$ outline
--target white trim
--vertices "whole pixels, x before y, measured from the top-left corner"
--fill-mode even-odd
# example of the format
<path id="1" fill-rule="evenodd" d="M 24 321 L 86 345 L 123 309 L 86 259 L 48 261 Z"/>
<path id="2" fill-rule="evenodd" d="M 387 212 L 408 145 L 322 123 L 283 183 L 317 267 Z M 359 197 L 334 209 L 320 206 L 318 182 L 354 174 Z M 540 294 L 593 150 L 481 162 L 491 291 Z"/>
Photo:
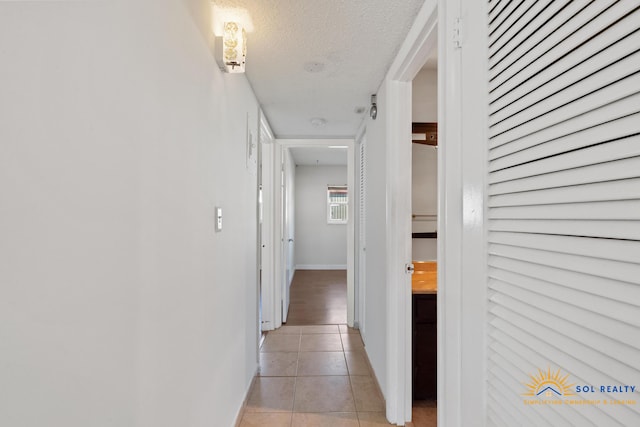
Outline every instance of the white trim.
<path id="1" fill-rule="evenodd" d="M 248 401 L 249 394 L 253 387 L 257 378 L 258 378 L 259 367 L 260 366 L 256 365 L 253 376 L 252 380 L 247 388 L 245 392 L 245 396 L 241 405 L 240 409 L 237 411 L 236 420 L 234 427 L 240 427 L 247 405 Z"/>
<path id="2" fill-rule="evenodd" d="M 386 165 L 387 173 L 387 232 L 386 236 L 387 256 L 387 304 L 387 347 L 387 412 L 389 420 L 400 425 L 411 419 L 411 330 L 411 275 L 405 272 L 404 265 L 412 262 L 411 247 L 411 88 L 411 82 L 387 81 L 388 108 Z"/>
<path id="3" fill-rule="evenodd" d="M 355 198 L 352 196 L 356 193 L 355 188 L 355 175 L 356 171 L 355 154 L 355 141 L 352 139 L 348 145 L 347 156 L 347 177 L 347 183 L 349 191 L 348 204 L 347 210 L 352 219 L 347 221 L 347 325 L 354 328 L 355 312 L 355 251 L 355 217 L 353 214 L 355 210 Z"/>
<path id="4" fill-rule="evenodd" d="M 453 35 L 446 33 L 447 29 L 453 30 L 453 22 L 460 14 L 460 1 L 448 3 L 440 0 L 438 17 L 441 28 L 439 41 L 438 88 L 438 127 L 440 147 L 438 151 L 438 229 L 437 252 L 439 254 L 438 273 L 438 378 L 444 379 L 438 381 L 438 426 L 461 427 L 462 400 L 454 394 L 460 391 L 462 381 L 461 372 L 462 347 L 460 318 L 462 317 L 461 294 L 462 267 L 461 250 L 462 197 L 457 195 L 462 187 L 460 165 L 462 155 L 460 129 L 461 124 L 460 77 L 461 60 L 459 51 L 452 50 Z"/>
<path id="5" fill-rule="evenodd" d="M 275 226 L 274 221 L 274 169 L 274 154 L 275 148 L 274 139 L 265 116 L 261 111 L 260 116 L 260 130 L 259 139 L 261 151 L 261 179 L 263 194 L 262 246 L 261 250 L 262 286 L 262 331 L 275 329 L 275 306 L 274 255 L 275 239 L 274 230 Z"/>
<path id="6" fill-rule="evenodd" d="M 488 68 L 486 21 L 470 17 L 486 16 L 486 3 L 473 0 L 461 0 L 454 2 L 439 0 L 439 49 L 438 88 L 439 98 L 438 223 L 438 426 L 486 426 L 486 358 L 487 286 L 486 223 L 487 131 L 487 82 L 485 73 Z"/>
<path id="7" fill-rule="evenodd" d="M 462 55 L 459 65 L 461 103 L 456 110 L 460 117 L 461 145 L 460 149 L 462 180 L 460 188 L 445 187 L 443 191 L 450 197 L 456 197 L 463 202 L 458 224 L 462 238 L 456 249 L 462 255 L 461 270 L 459 313 L 460 335 L 460 348 L 455 350 L 460 356 L 460 381 L 452 394 L 458 394 L 460 405 L 460 426 L 486 425 L 487 367 L 488 285 L 487 208 L 488 186 L 488 76 L 489 65 L 488 44 L 488 1 L 462 0 L 462 8 L 459 22 L 449 21 L 448 31 L 452 36 L 457 25 L 459 30 Z M 451 87 L 445 75 L 444 84 Z M 450 214 L 450 209 L 445 205 L 446 213 Z M 444 265 L 447 269 L 459 267 Z M 448 175 L 455 172 L 444 170 Z M 444 247 L 445 256 L 449 255 Z M 445 319 L 444 326 L 449 328 Z"/>
<path id="8" fill-rule="evenodd" d="M 326 147 L 336 145 L 346 145 L 348 148 L 347 153 L 348 159 L 347 170 L 349 191 L 352 192 L 354 181 L 355 160 L 354 151 L 354 139 L 276 139 L 277 145 L 285 149 L 296 147 Z M 353 220 L 349 219 L 347 223 L 347 322 L 349 326 L 353 326 L 355 306 L 354 295 L 354 273 L 354 252 L 355 242 L 354 229 Z M 353 197 L 349 197 L 349 203 L 348 210 L 353 212 Z M 283 213 L 279 212 L 277 217 Z"/>
<path id="9" fill-rule="evenodd" d="M 438 176 L 438 425 L 448 427 L 481 426 L 486 424 L 486 243 L 485 230 L 487 98 L 486 72 L 487 68 L 486 23 L 483 19 L 470 19 L 476 16 L 486 16 L 486 3 L 473 0 L 446 1 L 438 0 L 425 3 L 390 69 L 386 82 L 388 115 L 387 132 L 387 284 L 387 418 L 400 426 L 411 419 L 411 302 L 410 279 L 403 271 L 404 264 L 411 262 L 410 235 L 411 218 L 410 201 L 411 176 L 407 169 L 410 159 L 411 81 L 438 43 L 439 64 L 438 71 L 439 131 Z M 454 43 L 454 30 L 462 30 L 462 36 Z M 462 16 L 469 17 L 461 27 L 458 18 Z M 473 38 L 465 39 L 465 26 Z"/>
<path id="10" fill-rule="evenodd" d="M 347 264 L 324 265 L 303 264 L 301 265 L 296 265 L 296 271 L 299 270 L 347 270 Z"/>
<path id="11" fill-rule="evenodd" d="M 424 4 L 416 18 L 412 27 L 389 70 L 386 78 L 395 81 L 411 82 L 424 65 L 429 57 L 435 49 L 438 38 L 438 1 L 434 0 L 426 0 Z"/>
<path id="12" fill-rule="evenodd" d="M 412 346 L 411 334 L 412 320 L 411 276 L 405 272 L 404 265 L 412 262 L 411 221 L 411 192 L 406 189 L 411 189 L 411 152 L 412 80 L 436 47 L 437 35 L 437 1 L 427 0 L 420 11 L 385 79 L 387 98 L 386 106 L 388 118 L 386 136 L 387 143 L 386 160 L 387 226 L 386 231 L 387 263 L 387 369 L 386 412 L 388 421 L 400 425 L 411 420 L 412 396 L 412 366 L 411 362 Z"/>
<path id="13" fill-rule="evenodd" d="M 273 164 L 274 182 L 274 242 L 273 246 L 274 274 L 274 329 L 282 327 L 282 305 L 283 299 L 282 286 L 285 272 L 284 268 L 283 239 L 283 223 L 284 213 L 282 207 L 283 203 L 282 199 L 283 173 L 283 148 L 280 144 L 276 144 L 274 148 Z"/>

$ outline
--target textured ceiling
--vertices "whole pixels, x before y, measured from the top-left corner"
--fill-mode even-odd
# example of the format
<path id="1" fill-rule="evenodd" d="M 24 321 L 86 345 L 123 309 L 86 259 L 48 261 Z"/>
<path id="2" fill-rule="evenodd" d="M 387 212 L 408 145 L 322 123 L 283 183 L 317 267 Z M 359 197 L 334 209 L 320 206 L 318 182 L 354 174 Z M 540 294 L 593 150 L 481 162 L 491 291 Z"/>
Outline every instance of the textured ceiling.
<path id="1" fill-rule="evenodd" d="M 332 148 L 324 147 L 292 147 L 290 149 L 295 165 L 314 165 L 347 166 L 347 149 Z"/>
<path id="2" fill-rule="evenodd" d="M 353 137 L 366 112 L 356 113 L 356 107 L 363 107 L 368 111 L 371 94 L 376 92 L 424 0 L 214 0 L 214 22 L 222 16 L 233 16 L 234 10 L 241 16 L 250 17 L 247 47 L 246 74 L 277 138 L 336 137 Z M 311 124 L 314 117 L 326 120 L 324 125 Z"/>

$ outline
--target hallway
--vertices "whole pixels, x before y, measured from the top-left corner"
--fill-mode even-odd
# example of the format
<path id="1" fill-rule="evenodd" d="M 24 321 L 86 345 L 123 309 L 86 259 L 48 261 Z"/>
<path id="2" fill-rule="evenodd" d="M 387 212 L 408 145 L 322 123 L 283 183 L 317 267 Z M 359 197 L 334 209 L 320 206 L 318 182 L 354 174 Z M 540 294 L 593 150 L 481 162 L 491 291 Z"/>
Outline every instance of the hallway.
<path id="1" fill-rule="evenodd" d="M 310 271 L 301 270 L 296 273 L 291 290 L 291 305 L 288 324 L 268 333 L 260 350 L 260 367 L 248 396 L 239 427 L 369 427 L 388 426 L 385 415 L 385 403 L 371 369 L 359 331 L 343 323 L 330 321 L 343 315 L 346 320 L 346 271 Z M 423 402 L 414 406 L 413 415 L 414 423 L 406 425 L 417 427 L 436 427 L 436 402 Z M 300 324 L 292 325 L 293 320 Z"/>
<path id="2" fill-rule="evenodd" d="M 358 332 L 343 325 L 308 325 L 304 326 L 285 326 L 268 334 L 260 351 L 260 369 L 248 397 L 240 427 L 320 427 L 325 426 L 348 427 L 368 427 L 388 425 L 384 416 L 385 404 L 376 384 L 365 356 L 363 343 Z"/>
<path id="3" fill-rule="evenodd" d="M 290 306 L 286 325 L 304 325 L 347 324 L 347 275 L 346 270 L 297 270 L 292 281 L 290 299 Z"/>

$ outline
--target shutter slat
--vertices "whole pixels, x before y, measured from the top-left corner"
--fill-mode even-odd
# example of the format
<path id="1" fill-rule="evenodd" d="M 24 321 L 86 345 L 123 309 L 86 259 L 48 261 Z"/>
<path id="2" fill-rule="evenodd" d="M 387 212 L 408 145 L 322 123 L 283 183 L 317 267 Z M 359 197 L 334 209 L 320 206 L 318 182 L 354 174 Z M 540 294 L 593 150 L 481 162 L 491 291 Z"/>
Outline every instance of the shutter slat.
<path id="1" fill-rule="evenodd" d="M 539 157 L 535 160 L 515 165 L 499 170 L 495 169 L 490 165 L 491 172 L 490 184 L 494 184 L 509 181 L 518 180 L 564 170 L 599 164 L 640 156 L 640 134 L 617 140 L 611 140 L 606 144 L 595 145 L 571 149 L 563 153 L 558 153 L 545 157 Z M 636 176 L 638 173 L 629 173 L 629 177 Z M 636 115 L 635 119 L 640 120 L 640 115 Z M 640 123 L 638 128 L 640 132 Z"/>
<path id="2" fill-rule="evenodd" d="M 589 184 L 595 181 L 599 182 L 614 181 L 640 177 L 640 157 L 629 158 L 618 161 L 608 161 L 604 163 L 564 170 L 560 170 L 556 172 L 493 184 L 490 187 L 490 194 L 493 195 L 571 186 Z M 573 156 L 578 158 L 581 156 Z"/>
<path id="3" fill-rule="evenodd" d="M 491 425 L 497 427 L 509 427 L 516 424 L 503 420 L 502 410 L 500 414 L 492 409 L 495 406 L 502 406 L 502 401 L 499 399 L 493 399 L 491 393 L 489 393 L 490 395 L 488 398 L 489 405 L 489 409 L 487 411 L 487 417 Z"/>
<path id="4" fill-rule="evenodd" d="M 640 382 L 640 372 L 636 371 L 608 356 L 583 344 L 572 337 L 565 335 L 511 310 L 500 306 L 496 306 L 491 310 L 498 320 L 491 323 L 515 337 L 522 337 L 523 332 L 530 337 L 531 341 L 538 342 L 543 341 L 539 338 L 544 336 L 544 341 L 550 347 L 547 351 L 557 353 L 558 360 L 562 357 L 558 352 L 571 355 L 578 354 L 580 358 L 573 361 L 572 365 L 584 364 L 589 367 L 598 367 L 589 375 L 600 377 L 604 381 L 599 384 L 636 384 Z M 618 407 L 615 413 L 617 419 L 629 426 L 639 414 L 637 405 Z M 601 394 L 610 399 L 619 399 L 617 395 L 605 392 Z M 608 405 L 602 405 L 603 413 L 608 411 Z"/>
<path id="5" fill-rule="evenodd" d="M 513 351 L 524 360 L 532 363 L 532 369 L 528 371 L 532 374 L 537 373 L 537 369 L 545 369 L 552 366 L 572 366 L 576 369 L 563 369 L 563 372 L 570 374 L 572 379 L 579 384 L 591 384 L 585 378 L 594 378 L 594 383 L 607 384 L 612 383 L 612 378 L 595 369 L 583 363 L 581 359 L 575 357 L 570 353 L 563 352 L 531 334 L 529 330 L 520 330 L 509 322 L 496 318 L 492 323 L 493 328 L 490 333 L 491 337 Z M 595 426 L 628 426 L 627 422 L 622 424 L 619 417 L 615 416 L 607 406 L 591 406 L 589 410 L 589 418 Z M 553 425 L 557 422 L 561 422 L 566 418 L 571 420 L 571 426 L 584 425 L 590 425 L 581 421 L 582 413 L 589 407 L 585 406 L 574 406 L 570 405 L 560 414 L 565 418 L 557 417 L 550 422 L 541 425 Z M 626 414 L 625 418 L 628 418 L 634 414 Z M 578 399 L 585 398 L 582 396 L 574 396 Z M 527 377 L 523 382 L 529 381 Z"/>
<path id="6" fill-rule="evenodd" d="M 618 361 L 640 371 L 640 339 L 638 343 L 623 344 L 627 338 L 635 333 L 635 327 L 631 325 L 617 321 L 551 298 L 531 292 L 507 283 L 496 280 L 491 280 L 489 288 L 498 292 L 491 300 L 495 303 L 507 307 L 528 318 L 552 329 L 569 337 L 580 337 L 580 342 L 596 351 L 604 351 Z M 543 311 L 538 307 L 544 307 Z"/>
<path id="7" fill-rule="evenodd" d="M 513 0 L 500 0 L 496 1 L 490 2 L 489 15 L 489 21 L 493 21 L 501 11 Z"/>
<path id="8" fill-rule="evenodd" d="M 640 200 L 633 201 L 623 201 L 570 204 L 547 205 L 543 206 L 510 207 L 496 208 L 492 209 L 489 218 L 492 219 L 548 219 L 571 220 L 640 220 Z"/>
<path id="9" fill-rule="evenodd" d="M 506 61 L 490 71 L 490 102 L 493 102 L 513 87 L 517 86 L 579 47 L 594 34 L 601 32 L 623 17 L 639 5 L 634 0 L 598 0 L 571 17 L 566 15 L 575 11 L 561 11 L 558 26 L 559 31 L 541 31 L 531 37 L 535 39 L 531 41 L 534 47 L 528 50 L 528 46 L 520 47 L 513 52 L 514 62 Z M 581 7 L 585 5 L 580 2 L 576 2 Z"/>
<path id="10" fill-rule="evenodd" d="M 497 37 L 506 30 L 507 25 L 506 24 L 511 16 L 517 12 L 518 8 L 522 7 L 525 2 L 524 0 L 512 0 L 507 3 L 493 18 L 488 18 L 492 20 L 493 28 L 489 34 L 489 40 L 491 40 L 491 37 Z"/>
<path id="11" fill-rule="evenodd" d="M 520 425 L 525 418 L 529 408 L 522 403 L 526 397 L 522 396 L 524 389 L 523 384 L 530 380 L 530 374 L 537 372 L 538 367 L 523 358 L 518 354 L 510 350 L 510 348 L 498 342 L 494 342 L 491 349 L 496 351 L 491 356 L 489 360 L 489 375 L 490 383 L 500 385 L 499 389 L 509 389 L 511 397 L 503 395 L 502 401 L 516 400 L 514 406 L 523 417 L 511 426 Z M 543 421 L 548 425 L 552 425 L 558 417 L 567 423 L 566 414 L 562 414 L 557 408 L 553 411 L 556 415 L 554 420 L 549 419 L 548 415 L 544 415 L 534 423 L 529 422 L 528 425 L 535 425 Z M 517 396 L 515 400 L 513 396 Z"/>
<path id="12" fill-rule="evenodd" d="M 625 85 L 627 82 L 617 82 L 631 76 L 640 70 L 640 51 L 635 52 L 605 67 L 594 58 L 594 66 L 597 70 L 589 69 L 579 72 L 580 76 L 564 76 L 560 79 L 555 80 L 552 85 L 528 94 L 508 109 L 504 109 L 494 115 L 490 124 L 492 134 L 497 135 L 519 126 L 523 123 L 531 122 L 548 114 L 562 113 L 562 106 L 570 105 L 575 108 L 577 100 L 582 107 L 575 112 L 588 111 L 595 108 L 588 104 L 593 96 L 603 97 L 601 104 L 590 104 L 600 106 L 612 101 L 603 96 L 610 93 L 615 94 L 610 85 Z M 567 79 L 578 82 L 567 86 Z M 638 42 L 640 47 L 640 32 L 638 32 Z M 640 11 L 637 18 L 640 19 Z"/>
<path id="13" fill-rule="evenodd" d="M 570 288 L 595 295 L 601 298 L 607 298 L 640 307 L 640 287 L 630 283 L 599 276 L 595 276 L 579 271 L 571 271 L 523 261 L 495 256 L 489 256 L 489 267 L 505 270 L 543 281 Z"/>
<path id="14" fill-rule="evenodd" d="M 490 362 L 501 368 L 504 359 L 522 369 L 528 374 L 537 374 L 539 369 L 545 369 L 550 368 L 554 369 L 547 358 L 536 353 L 516 339 L 496 328 L 492 330 L 491 334 L 498 342 L 492 346 L 496 354 L 490 358 Z M 544 425 L 549 426 L 562 425 L 567 419 L 571 419 L 571 426 L 583 425 L 604 426 L 623 426 L 608 414 L 595 405 L 567 406 L 563 405 L 552 420 L 546 418 L 543 423 L 536 423 L 536 426 Z M 574 372 L 570 372 L 571 380 L 577 384 L 586 384 L 588 383 Z M 571 398 L 578 400 L 585 399 L 579 395 Z M 497 355 L 504 354 L 509 356 L 501 359 Z M 524 384 L 530 379 L 527 375 L 523 381 Z M 552 415 L 545 411 L 538 415 Z"/>
<path id="15" fill-rule="evenodd" d="M 609 259 L 623 262 L 640 263 L 640 246 L 634 242 L 629 240 L 619 240 L 564 236 L 502 232 L 491 232 L 490 237 L 492 244 L 499 244 L 564 253 L 579 255 L 596 258 Z"/>
<path id="16" fill-rule="evenodd" d="M 490 161 L 491 182 L 495 182 L 525 176 L 526 172 L 519 176 L 514 175 L 508 170 L 515 166 L 529 167 L 525 171 L 532 170 L 529 176 L 534 175 L 538 169 L 532 164 L 536 162 L 544 162 L 549 158 L 573 151 L 588 147 L 592 150 L 599 150 L 600 155 L 607 156 L 609 149 L 619 145 L 617 141 L 640 133 L 640 112 L 580 131 L 573 133 L 562 138 L 562 144 L 556 144 L 554 139 L 534 146 L 511 153 Z M 616 144 L 599 148 L 593 146 L 608 141 Z M 635 151 L 636 144 L 632 143 L 632 151 Z M 510 144 L 506 148 L 512 147 L 516 144 Z M 618 158 L 631 157 L 629 156 L 621 156 Z M 506 146 L 501 146 L 496 152 Z M 619 141 L 623 145 L 625 141 Z M 557 161 L 551 158 L 551 162 Z"/>
<path id="17" fill-rule="evenodd" d="M 564 357 L 559 353 L 564 353 L 573 359 L 573 365 L 585 365 L 597 372 L 602 379 L 602 384 L 633 384 L 640 383 L 640 373 L 598 351 L 583 344 L 575 339 L 580 337 L 572 337 L 561 333 L 547 326 L 541 324 L 537 321 L 529 318 L 520 313 L 499 305 L 492 306 L 491 312 L 495 317 L 492 325 L 519 340 L 526 340 L 528 345 L 535 345 L 544 341 L 546 345 L 539 349 L 542 354 L 555 354 L 558 360 Z"/>
<path id="18" fill-rule="evenodd" d="M 499 361 L 501 362 L 505 360 L 515 368 L 516 379 L 524 376 L 523 382 L 528 382 L 530 379 L 529 375 L 537 374 L 538 369 L 547 369 L 549 361 L 535 348 L 529 347 L 530 343 L 527 341 L 522 342 L 505 332 L 500 327 L 500 320 L 498 320 L 491 325 L 489 334 L 493 339 L 491 345 L 491 349 L 495 351 L 490 355 L 489 360 L 495 363 Z M 577 381 L 584 382 L 582 378 L 569 371 L 574 376 Z M 522 372 L 518 375 L 517 370 Z M 518 336 L 523 336 L 519 333 Z"/>
<path id="19" fill-rule="evenodd" d="M 640 199 L 640 179 L 635 178 L 608 182 L 597 182 L 586 185 L 582 185 L 567 187 L 563 187 L 506 194 L 491 196 L 489 202 L 489 207 L 511 206 L 542 205 L 564 203 L 574 203 L 604 201 L 627 200 Z"/>
<path id="20" fill-rule="evenodd" d="M 524 400 L 529 398 L 522 396 L 523 388 L 523 383 L 528 382 L 530 373 L 537 373 L 538 368 L 525 362 L 523 363 L 530 366 L 530 370 L 521 370 L 516 367 L 509 361 L 516 360 L 523 361 L 517 354 L 510 352 L 506 346 L 500 346 L 501 353 L 499 353 L 491 359 L 493 368 L 490 371 L 489 378 L 494 379 L 499 384 L 510 391 L 512 395 L 517 395 L 519 399 L 515 400 L 515 407 L 521 407 L 525 409 L 522 415 L 526 416 L 528 407 L 523 404 Z M 562 426 L 589 425 L 590 422 L 586 415 L 591 415 L 592 419 L 606 419 L 606 415 L 601 413 L 591 412 L 591 414 L 582 413 L 582 406 L 579 411 L 563 407 L 558 407 L 551 405 L 550 410 L 555 416 L 552 420 L 548 414 L 541 413 L 540 417 L 536 416 L 535 422 L 527 424 L 538 427 L 542 421 L 545 425 Z M 518 426 L 522 424 L 522 418 L 510 426 Z M 498 356 L 502 353 L 510 355 L 509 359 Z M 503 400 L 510 400 L 503 393 Z"/>
<path id="21" fill-rule="evenodd" d="M 510 357 L 503 357 L 502 354 L 509 354 L 509 350 L 505 347 L 501 346 L 506 352 L 496 352 L 493 358 L 489 362 L 489 378 L 494 378 L 496 381 L 489 381 L 495 385 L 496 390 L 499 390 L 500 402 L 507 402 L 515 399 L 517 404 L 513 405 L 502 404 L 502 407 L 509 415 L 517 420 L 527 420 L 527 407 L 521 403 L 523 387 L 522 386 L 522 378 L 528 378 L 528 372 L 517 367 L 512 361 Z M 510 420 L 510 426 L 519 425 L 518 421 L 514 422 Z M 511 353 L 515 358 L 520 359 L 517 355 Z M 505 413 L 501 411 L 501 414 Z"/>
<path id="22" fill-rule="evenodd" d="M 526 421 L 526 417 L 522 414 L 517 418 L 515 418 L 517 414 L 513 413 L 513 408 L 518 406 L 515 402 L 511 402 L 513 399 L 511 392 L 508 388 L 504 387 L 496 380 L 497 387 L 490 386 L 487 391 L 491 399 L 492 407 L 495 407 L 497 410 L 493 412 L 493 418 L 497 418 L 497 422 L 495 426 L 509 427 L 513 426 L 530 427 L 534 427 L 531 423 Z"/>
<path id="23" fill-rule="evenodd" d="M 489 14 L 493 13 L 496 8 L 497 7 L 502 4 L 503 8 L 504 7 L 504 3 L 508 0 L 488 0 L 489 8 Z"/>
<path id="24" fill-rule="evenodd" d="M 556 1 L 553 0 L 549 1 L 543 1 L 531 2 L 532 6 L 522 18 L 521 25 L 514 25 L 509 30 L 500 40 L 489 39 L 489 45 L 490 56 L 489 63 L 490 69 L 494 67 L 507 57 L 509 53 L 519 46 L 527 41 L 528 32 L 523 30 L 529 30 L 539 29 L 551 18 L 568 4 L 572 3 L 568 0 Z"/>
<path id="25" fill-rule="evenodd" d="M 576 2 L 544 1 L 494 6 L 488 34 L 489 78 L 488 86 L 487 147 L 488 161 L 486 218 L 488 267 L 486 283 L 487 307 L 487 425 L 612 426 L 640 425 L 640 405 L 526 405 L 521 398 L 530 375 L 541 369 L 561 370 L 573 383 L 588 385 L 640 385 L 640 0 L 604 0 Z M 638 394 L 581 393 L 571 399 L 637 399 Z"/>
<path id="26" fill-rule="evenodd" d="M 515 231 L 529 233 L 534 233 L 592 237 L 619 239 L 628 239 L 640 241 L 640 223 L 633 221 L 617 221 L 613 220 L 601 221 L 603 220 L 595 221 L 582 220 L 578 221 L 548 220 L 520 220 L 514 219 L 502 220 L 489 220 L 489 229 L 497 231 Z"/>
<path id="27" fill-rule="evenodd" d="M 602 125 L 640 112 L 640 94 L 634 93 L 616 102 L 578 116 L 573 117 L 563 123 L 559 123 L 555 126 L 550 126 L 515 140 L 497 142 L 493 140 L 490 143 L 491 149 L 489 153 L 490 160 L 494 160 L 501 157 L 545 143 L 556 143 L 560 140 L 566 137 L 571 137 L 572 134 L 585 131 Z M 629 131 L 624 133 L 627 135 L 633 134 Z"/>
<path id="28" fill-rule="evenodd" d="M 533 118 L 528 121 L 520 122 L 523 124 L 503 130 L 499 125 L 490 130 L 493 141 L 498 145 L 529 135 L 554 126 L 593 111 L 600 110 L 612 104 L 629 96 L 629 87 L 640 88 L 640 73 L 636 73 L 596 91 L 584 97 L 574 100 L 570 103 L 557 108 L 549 101 L 545 101 L 541 108 L 547 108 L 549 113 Z"/>
<path id="29" fill-rule="evenodd" d="M 565 7 L 560 8 L 547 20 L 542 22 L 542 26 L 534 27 L 529 31 L 525 28 L 522 32 L 525 37 L 522 43 L 517 45 L 511 50 L 504 52 L 500 61 L 490 65 L 490 72 L 489 97 L 490 103 L 494 101 L 517 85 L 509 81 L 513 76 L 523 72 L 534 64 L 536 59 L 541 57 L 552 48 L 581 26 L 613 4 L 616 0 L 607 0 L 595 9 L 589 7 L 582 2 L 571 2 Z M 489 55 L 493 55 L 498 52 L 490 48 Z M 506 86 L 497 91 L 501 86 Z M 521 80 L 518 84 L 522 84 Z"/>
<path id="30" fill-rule="evenodd" d="M 597 314 L 600 316 L 606 316 L 634 327 L 640 327 L 640 318 L 638 318 L 638 307 L 625 303 L 601 298 L 588 293 L 573 289 L 538 280 L 515 273 L 498 269 L 490 269 L 489 277 L 498 281 L 508 283 L 528 291 L 537 293 Z M 630 345 L 640 346 L 640 342 Z"/>
<path id="31" fill-rule="evenodd" d="M 488 378 L 491 382 L 492 386 L 488 390 L 491 396 L 493 396 L 500 411 L 500 414 L 509 414 L 506 418 L 509 426 L 527 426 L 536 427 L 536 425 L 549 419 L 548 415 L 540 417 L 536 416 L 536 422 L 528 421 L 523 421 L 531 417 L 526 417 L 528 408 L 523 403 L 524 399 L 520 396 L 523 389 L 522 384 L 518 384 L 512 379 L 499 370 L 489 372 Z M 525 412 L 519 413 L 514 411 L 514 407 L 523 407 Z M 555 412 L 558 417 L 557 409 L 550 408 L 550 412 Z M 570 426 L 570 424 L 556 424 L 559 426 Z"/>
<path id="32" fill-rule="evenodd" d="M 527 2 L 522 0 L 513 3 L 518 5 L 508 11 L 508 13 L 504 14 L 504 18 L 492 33 L 489 37 L 489 41 L 490 47 L 495 45 L 498 42 L 509 38 L 510 33 L 513 34 L 513 31 L 518 31 L 519 25 L 523 25 L 523 19 L 525 21 L 530 10 L 534 5 L 534 2 Z"/>
<path id="33" fill-rule="evenodd" d="M 524 400 L 532 400 L 532 397 L 521 396 L 519 400 L 509 396 L 522 395 L 523 385 L 529 378 L 529 372 L 520 374 L 520 382 L 510 376 L 503 367 L 510 367 L 510 362 L 505 358 L 494 357 L 490 362 L 495 368 L 490 370 L 489 377 L 492 384 L 499 384 L 498 390 L 504 390 L 499 394 L 502 406 L 508 408 L 507 402 L 512 403 L 511 407 L 523 407 L 525 411 L 519 420 L 508 427 L 527 425 L 538 427 L 543 425 L 556 427 L 561 426 L 610 426 L 621 425 L 613 422 L 610 416 L 591 405 L 550 405 L 545 407 L 545 411 L 540 413 L 532 413 L 531 410 L 536 406 L 524 405 Z M 584 400 L 577 396 L 571 396 L 571 400 Z M 508 347 L 502 347 L 501 350 L 508 354 Z M 534 367 L 532 372 L 537 374 L 538 368 Z M 520 357 L 514 354 L 514 358 Z M 528 420 L 526 424 L 522 420 Z"/>
<path id="34" fill-rule="evenodd" d="M 489 253 L 494 256 L 499 256 L 518 260 L 527 261 L 531 263 L 592 275 L 598 277 L 607 278 L 631 283 L 636 285 L 640 285 L 640 264 L 594 258 L 590 258 L 580 255 L 566 254 L 555 252 L 533 249 L 508 246 L 497 244 L 491 244 L 489 248 Z"/>
<path id="35" fill-rule="evenodd" d="M 616 25 L 606 30 L 607 37 L 593 38 L 576 50 L 567 52 L 565 56 L 551 63 L 546 67 L 530 75 L 518 85 L 510 87 L 508 91 L 493 98 L 490 112 L 492 123 L 502 120 L 509 112 L 518 111 L 531 104 L 529 94 L 542 91 L 548 94 L 554 93 L 572 83 L 577 82 L 604 67 L 617 62 L 638 49 L 637 37 L 638 39 L 637 22 L 640 11 L 635 11 Z M 504 111 L 505 107 L 509 107 L 508 111 Z"/>

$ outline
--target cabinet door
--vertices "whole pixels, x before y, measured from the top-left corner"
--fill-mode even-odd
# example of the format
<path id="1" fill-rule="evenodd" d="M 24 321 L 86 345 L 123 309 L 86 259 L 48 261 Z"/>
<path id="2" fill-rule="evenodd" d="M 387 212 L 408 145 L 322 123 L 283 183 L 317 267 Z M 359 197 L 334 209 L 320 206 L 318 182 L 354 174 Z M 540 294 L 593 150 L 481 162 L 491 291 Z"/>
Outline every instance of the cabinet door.
<path id="1" fill-rule="evenodd" d="M 428 399 L 436 399 L 437 393 L 437 329 L 436 316 L 437 312 L 436 295 L 414 295 L 413 300 L 413 398 L 417 400 Z"/>

